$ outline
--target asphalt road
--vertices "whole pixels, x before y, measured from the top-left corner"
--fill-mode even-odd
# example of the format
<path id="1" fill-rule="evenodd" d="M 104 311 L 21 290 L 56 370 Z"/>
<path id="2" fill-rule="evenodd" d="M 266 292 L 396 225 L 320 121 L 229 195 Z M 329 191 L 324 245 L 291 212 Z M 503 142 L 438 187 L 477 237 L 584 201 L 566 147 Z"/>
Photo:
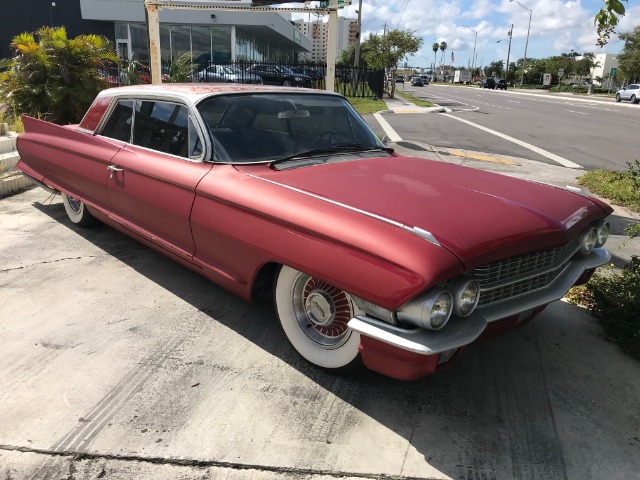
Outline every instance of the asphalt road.
<path id="1" fill-rule="evenodd" d="M 107 226 L 79 230 L 68 221 L 59 198 L 36 188 L 0 201 L 0 479 L 146 479 L 201 478 L 297 480 L 362 479 L 515 479 L 566 480 L 636 478 L 640 460 L 639 365 L 602 338 L 594 319 L 580 308 L 557 301 L 525 328 L 469 348 L 451 369 L 413 383 L 398 382 L 367 371 L 351 377 L 335 377 L 305 363 L 289 346 L 269 303 L 248 304 Z"/>
<path id="2" fill-rule="evenodd" d="M 612 99 L 590 98 L 579 96 L 554 96 L 521 93 L 511 90 L 492 90 L 469 87 L 433 84 L 423 87 L 412 87 L 407 83 L 404 87 L 404 91 L 451 109 L 451 113 L 434 115 L 386 115 L 385 118 L 393 128 L 402 133 L 403 140 L 418 141 L 436 146 L 460 148 L 509 155 L 554 164 L 560 164 L 555 155 L 588 170 L 602 168 L 626 170 L 628 163 L 640 158 L 637 137 L 632 133 L 640 118 L 640 105 L 632 105 L 627 102 L 617 103 Z M 513 139 L 539 149 L 546 151 L 549 155 L 539 153 L 526 146 L 513 143 Z M 477 127 L 493 130 L 493 134 Z M 399 83 L 396 88 L 403 89 Z"/>

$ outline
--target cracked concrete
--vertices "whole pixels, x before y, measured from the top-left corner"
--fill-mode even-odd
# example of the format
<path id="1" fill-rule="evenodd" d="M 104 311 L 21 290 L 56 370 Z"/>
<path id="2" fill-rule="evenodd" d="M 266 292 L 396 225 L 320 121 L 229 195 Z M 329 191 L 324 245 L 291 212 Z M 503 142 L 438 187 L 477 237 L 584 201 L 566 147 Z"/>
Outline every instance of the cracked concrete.
<path id="1" fill-rule="evenodd" d="M 518 331 L 469 348 L 452 368 L 417 382 L 403 383 L 368 372 L 346 377 L 330 375 L 305 363 L 288 344 L 269 303 L 246 304 L 172 261 L 105 226 L 83 230 L 70 224 L 58 199 L 45 208 L 46 193 L 36 188 L 0 201 L 0 339 L 0 479 L 194 479 L 273 480 L 386 479 L 515 478 L 540 479 L 635 478 L 639 459 L 640 417 L 638 410 L 640 366 L 603 339 L 595 321 L 580 308 L 560 302 L 550 306 L 534 323 Z"/>

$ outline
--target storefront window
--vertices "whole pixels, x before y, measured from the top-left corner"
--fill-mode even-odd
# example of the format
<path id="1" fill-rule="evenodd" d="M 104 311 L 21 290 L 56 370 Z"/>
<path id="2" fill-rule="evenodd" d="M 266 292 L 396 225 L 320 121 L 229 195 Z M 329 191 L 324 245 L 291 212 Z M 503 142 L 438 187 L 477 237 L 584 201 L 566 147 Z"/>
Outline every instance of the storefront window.
<path id="1" fill-rule="evenodd" d="M 211 27 L 212 60 L 214 63 L 223 64 L 231 61 L 231 27 L 224 26 L 222 27 Z"/>
<path id="2" fill-rule="evenodd" d="M 137 24 L 131 23 L 129 26 L 131 37 L 131 44 L 134 60 L 136 60 L 145 63 L 149 62 L 148 35 L 146 25 L 142 24 Z"/>
<path id="3" fill-rule="evenodd" d="M 207 66 L 211 60 L 211 28 L 207 26 L 191 26 L 192 48 L 192 62 L 203 68 Z"/>
<path id="4" fill-rule="evenodd" d="M 171 31 L 171 41 L 172 61 L 177 60 L 182 55 L 186 53 L 191 54 L 191 43 L 190 26 L 179 26 L 173 25 L 170 27 Z"/>

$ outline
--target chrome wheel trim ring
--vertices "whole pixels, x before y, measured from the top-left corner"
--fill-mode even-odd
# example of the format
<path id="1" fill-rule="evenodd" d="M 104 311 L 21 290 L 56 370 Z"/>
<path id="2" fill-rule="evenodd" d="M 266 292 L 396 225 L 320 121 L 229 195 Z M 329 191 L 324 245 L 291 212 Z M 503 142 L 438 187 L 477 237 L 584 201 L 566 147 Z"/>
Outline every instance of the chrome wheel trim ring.
<path id="1" fill-rule="evenodd" d="M 348 321 L 353 318 L 354 310 L 351 300 L 345 292 L 325 282 L 301 273 L 296 278 L 292 287 L 292 306 L 299 327 L 304 334 L 319 347 L 329 350 L 338 348 L 346 343 L 350 336 L 351 332 L 347 325 Z"/>
<path id="2" fill-rule="evenodd" d="M 79 214 L 82 208 L 82 202 L 73 198 L 74 197 L 68 196 L 67 197 L 68 204 L 72 211 Z"/>

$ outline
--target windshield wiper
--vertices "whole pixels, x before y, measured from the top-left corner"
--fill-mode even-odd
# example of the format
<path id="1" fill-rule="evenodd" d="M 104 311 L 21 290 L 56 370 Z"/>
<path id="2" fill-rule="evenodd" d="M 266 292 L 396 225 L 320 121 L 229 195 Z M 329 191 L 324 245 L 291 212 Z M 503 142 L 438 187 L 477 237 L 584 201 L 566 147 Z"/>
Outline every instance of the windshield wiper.
<path id="1" fill-rule="evenodd" d="M 329 147 L 319 148 L 299 153 L 279 159 L 271 161 L 270 165 L 278 164 L 279 163 L 294 160 L 316 156 L 326 154 L 330 154 L 338 152 L 351 151 L 365 152 L 366 151 L 385 151 L 388 153 L 393 153 L 394 149 L 387 147 L 373 147 L 368 145 L 356 144 L 340 144 Z"/>

